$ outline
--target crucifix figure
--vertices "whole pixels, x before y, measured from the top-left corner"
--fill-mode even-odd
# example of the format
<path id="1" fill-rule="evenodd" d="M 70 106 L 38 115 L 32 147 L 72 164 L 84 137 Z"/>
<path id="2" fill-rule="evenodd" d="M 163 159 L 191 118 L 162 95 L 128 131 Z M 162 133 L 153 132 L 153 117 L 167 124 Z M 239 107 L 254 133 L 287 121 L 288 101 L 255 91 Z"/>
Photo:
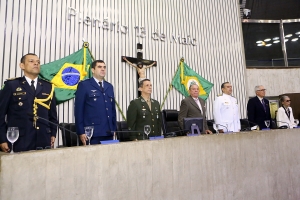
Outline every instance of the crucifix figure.
<path id="1" fill-rule="evenodd" d="M 132 66 L 136 69 L 139 77 L 138 82 L 138 83 L 143 80 L 146 79 L 146 69 L 156 65 L 157 62 L 155 61 L 147 60 L 143 59 L 143 50 L 142 52 L 143 47 L 141 43 L 137 43 L 137 58 L 122 56 L 122 62 L 126 62 Z"/>
<path id="2" fill-rule="evenodd" d="M 145 79 L 146 79 L 146 69 L 152 67 L 152 66 L 156 66 L 156 61 L 145 60 L 136 58 L 128 57 L 123 56 L 122 59 L 130 65 L 136 68 L 137 72 L 139 76 L 138 82 L 139 80 L 139 82 Z M 131 62 L 128 60 L 129 58 L 131 61 Z M 149 63 L 153 63 L 151 64 L 149 66 Z M 145 65 L 147 66 L 144 66 Z"/>

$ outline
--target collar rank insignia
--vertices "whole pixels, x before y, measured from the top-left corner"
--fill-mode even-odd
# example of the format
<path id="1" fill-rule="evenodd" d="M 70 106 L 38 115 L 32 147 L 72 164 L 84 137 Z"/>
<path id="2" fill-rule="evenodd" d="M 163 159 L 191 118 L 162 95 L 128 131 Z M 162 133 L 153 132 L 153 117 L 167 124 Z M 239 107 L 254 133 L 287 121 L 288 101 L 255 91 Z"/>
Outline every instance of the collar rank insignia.
<path id="1" fill-rule="evenodd" d="M 19 87 L 15 90 L 18 91 L 22 91 L 22 89 L 23 88 Z"/>

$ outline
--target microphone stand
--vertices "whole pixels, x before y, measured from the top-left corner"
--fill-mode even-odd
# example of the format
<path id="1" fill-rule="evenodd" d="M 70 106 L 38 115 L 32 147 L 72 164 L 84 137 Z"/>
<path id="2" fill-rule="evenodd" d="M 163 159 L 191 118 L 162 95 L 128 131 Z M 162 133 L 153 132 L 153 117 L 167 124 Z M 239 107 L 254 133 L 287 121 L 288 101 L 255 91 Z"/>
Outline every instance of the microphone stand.
<path id="1" fill-rule="evenodd" d="M 130 130 L 126 131 L 106 131 L 106 133 L 111 133 L 113 136 L 113 140 L 117 140 L 119 138 L 119 134 L 117 133 L 130 133 L 130 132 L 134 133 L 138 133 L 143 132 L 143 134 L 144 136 L 144 132 L 142 131 L 133 131 Z"/>
<path id="2" fill-rule="evenodd" d="M 249 126 L 251 132 L 251 128 L 250 124 L 254 124 L 252 125 L 257 126 L 256 130 L 259 130 L 260 128 L 258 124 L 251 121 L 247 119 L 242 119 L 245 120 L 248 122 L 248 126 Z"/>
<path id="3" fill-rule="evenodd" d="M 275 121 L 278 122 L 287 124 L 287 126 L 290 130 L 290 127 L 288 123 L 283 121 Z M 279 128 L 282 126 L 278 127 Z"/>
<path id="4" fill-rule="evenodd" d="M 68 131 L 72 134 L 75 134 L 76 136 L 77 146 L 79 146 L 79 143 L 77 133 L 74 132 L 58 124 L 52 122 L 47 119 L 44 118 L 39 116 L 35 116 L 37 120 L 40 119 L 41 119 L 53 125 L 55 125 L 55 126 L 60 128 L 64 130 L 64 131 Z M 28 115 L 33 117 L 33 115 L 28 113 Z M 72 135 L 70 135 L 71 137 L 72 139 Z"/>
<path id="5" fill-rule="evenodd" d="M 164 134 L 162 134 L 166 137 L 177 137 L 177 134 L 175 133 L 180 133 L 184 134 L 190 131 L 191 130 L 186 129 L 184 130 L 174 131 L 168 132 Z"/>
<path id="6" fill-rule="evenodd" d="M 227 126 L 222 125 L 220 124 L 216 124 L 215 122 L 216 127 L 217 126 L 220 126 L 226 128 L 226 132 L 228 132 L 228 130 Z M 216 132 L 219 133 L 218 129 L 219 130 L 217 127 L 215 128 L 217 128 Z"/>

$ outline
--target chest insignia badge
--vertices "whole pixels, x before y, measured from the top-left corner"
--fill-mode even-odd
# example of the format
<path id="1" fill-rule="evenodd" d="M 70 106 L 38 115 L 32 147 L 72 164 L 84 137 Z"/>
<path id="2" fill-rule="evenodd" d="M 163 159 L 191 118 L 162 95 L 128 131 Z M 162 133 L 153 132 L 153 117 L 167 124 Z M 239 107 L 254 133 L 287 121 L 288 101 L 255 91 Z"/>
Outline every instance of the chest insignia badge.
<path id="1" fill-rule="evenodd" d="M 19 87 L 15 90 L 18 91 L 22 91 L 22 89 L 23 88 Z"/>

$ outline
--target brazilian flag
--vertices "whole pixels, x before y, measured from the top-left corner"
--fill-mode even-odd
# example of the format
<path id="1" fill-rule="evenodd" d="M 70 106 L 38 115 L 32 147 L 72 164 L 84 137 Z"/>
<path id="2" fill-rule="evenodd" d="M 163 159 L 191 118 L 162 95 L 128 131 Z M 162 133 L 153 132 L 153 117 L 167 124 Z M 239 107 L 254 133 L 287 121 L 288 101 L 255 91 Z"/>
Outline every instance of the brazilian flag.
<path id="1" fill-rule="evenodd" d="M 199 97 L 205 100 L 207 99 L 211 90 L 214 84 L 210 82 L 205 79 L 199 75 L 186 64 L 183 59 L 181 59 L 179 64 L 178 69 L 172 81 L 172 85 L 182 94 L 186 97 L 189 96 L 189 86 L 192 84 L 197 84 L 199 87 Z"/>
<path id="2" fill-rule="evenodd" d="M 75 97 L 75 94 L 79 81 L 92 77 L 91 76 L 90 66 L 93 61 L 93 58 L 88 48 L 88 44 L 86 42 L 83 48 L 76 52 L 70 55 L 55 61 L 42 65 L 39 77 L 43 79 L 47 80 L 52 83 L 55 87 L 55 95 L 57 104 L 59 104 L 69 100 Z"/>

